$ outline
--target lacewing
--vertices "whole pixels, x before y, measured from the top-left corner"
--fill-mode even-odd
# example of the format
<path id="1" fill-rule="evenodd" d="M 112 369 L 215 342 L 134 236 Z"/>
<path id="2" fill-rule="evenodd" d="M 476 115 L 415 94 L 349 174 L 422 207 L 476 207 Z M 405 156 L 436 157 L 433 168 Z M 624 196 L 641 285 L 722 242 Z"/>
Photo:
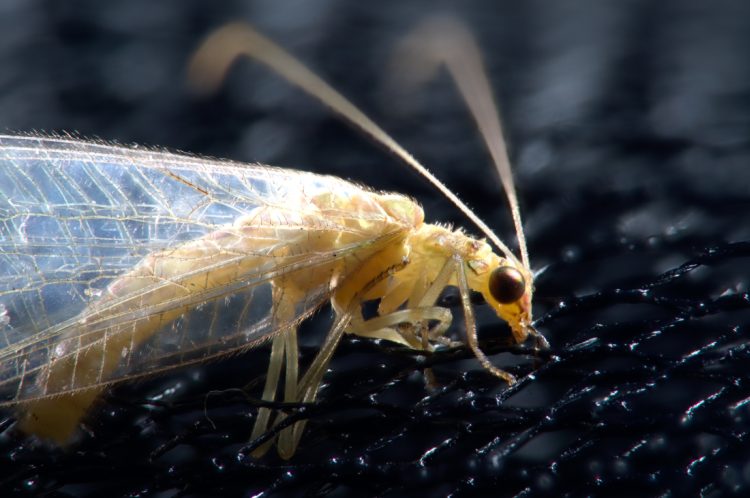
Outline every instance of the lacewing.
<path id="1" fill-rule="evenodd" d="M 475 43 L 463 26 L 450 19 L 432 18 L 416 29 L 403 45 L 431 70 L 442 62 L 450 69 L 492 153 L 509 200 L 519 242 L 520 258 L 419 163 L 353 105 L 271 41 L 244 25 L 229 25 L 212 34 L 196 54 L 191 66 L 194 82 L 215 88 L 238 55 L 247 55 L 271 67 L 399 155 L 406 164 L 420 172 L 476 223 L 501 254 L 495 253 L 489 243 L 444 226 L 425 223 L 421 206 L 404 195 L 373 191 L 338 178 L 291 170 L 54 137 L 0 135 L 0 392 L 3 406 L 16 408 L 20 429 L 61 444 L 69 443 L 89 407 L 109 385 L 216 358 L 271 342 L 271 358 L 262 399 L 313 402 L 335 347 L 345 333 L 391 341 L 424 351 L 450 342 L 444 334 L 452 320 L 450 311 L 435 304 L 444 286 L 455 285 L 461 293 L 468 345 L 486 369 L 511 384 L 515 377 L 491 364 L 478 345 L 469 292 L 480 292 L 520 343 L 530 334 L 544 340 L 530 325 L 533 282 L 505 146 L 492 98 Z M 299 376 L 297 361 L 297 326 L 326 302 L 331 302 L 336 318 L 314 362 Z M 282 457 L 293 456 L 305 426 L 302 420 L 280 431 L 275 442 Z M 260 408 L 252 435 L 257 439 L 285 417 Z M 377 316 L 364 320 L 361 305 L 378 299 Z M 259 456 L 269 448 L 270 440 L 254 453 Z"/>

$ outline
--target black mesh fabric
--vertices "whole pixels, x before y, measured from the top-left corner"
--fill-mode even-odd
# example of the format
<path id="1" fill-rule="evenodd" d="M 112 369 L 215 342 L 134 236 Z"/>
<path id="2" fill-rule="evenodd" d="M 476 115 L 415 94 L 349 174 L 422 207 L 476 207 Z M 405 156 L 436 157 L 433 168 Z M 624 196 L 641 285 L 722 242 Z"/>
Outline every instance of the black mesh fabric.
<path id="1" fill-rule="evenodd" d="M 746 495 L 750 484 L 750 329 L 750 163 L 750 61 L 750 6 L 734 1 L 596 2 L 501 2 L 476 0 L 449 8 L 475 32 L 489 68 L 509 138 L 533 265 L 538 271 L 535 312 L 538 326 L 552 344 L 550 351 L 535 351 L 532 345 L 508 346 L 509 330 L 478 302 L 481 344 L 494 363 L 522 378 L 511 389 L 481 369 L 469 351 L 459 348 L 425 356 L 385 343 L 346 339 L 337 351 L 318 403 L 284 408 L 310 421 L 297 455 L 287 462 L 272 454 L 258 461 L 249 456 L 249 435 L 269 353 L 264 349 L 111 391 L 88 421 L 78 443 L 63 451 L 15 434 L 10 413 L 0 427 L 0 487 L 2 495 L 87 496 L 294 496 L 639 495 Z M 246 19 L 300 56 L 367 111 L 430 167 L 508 241 L 512 237 L 506 204 L 470 117 L 445 76 L 401 102 L 383 90 L 387 57 L 397 40 L 436 6 L 430 2 L 229 2 L 219 9 L 195 1 L 36 2 L 8 3 L 0 18 L 0 128 L 17 131 L 60 131 L 329 173 L 380 188 L 408 193 L 423 203 L 429 219 L 474 229 L 422 182 L 309 99 L 255 65 L 240 65 L 219 94 L 203 100 L 190 95 L 184 84 L 185 61 L 202 36 L 225 21 Z M 302 363 L 310 362 L 331 318 L 326 308 L 302 328 Z M 448 289 L 441 299 L 460 318 L 455 291 Z M 431 366 L 439 386 L 426 388 L 422 371 Z M 461 319 L 452 332 L 461 337 Z"/>

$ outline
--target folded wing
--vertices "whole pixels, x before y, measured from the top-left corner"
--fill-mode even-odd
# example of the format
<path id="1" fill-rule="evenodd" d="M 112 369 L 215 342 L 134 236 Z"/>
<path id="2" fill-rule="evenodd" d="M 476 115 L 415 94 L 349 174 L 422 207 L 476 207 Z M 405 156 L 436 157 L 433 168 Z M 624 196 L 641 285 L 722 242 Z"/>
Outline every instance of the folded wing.
<path id="1" fill-rule="evenodd" d="M 367 199 L 370 193 L 341 179 L 301 172 L 57 138 L 0 137 L 0 402 L 6 405 L 87 390 L 216 357 L 253 346 L 313 313 L 329 296 L 336 282 L 319 276 L 330 273 L 350 255 L 374 251 L 398 235 L 398 230 L 384 221 L 386 215 L 375 208 L 352 210 L 343 202 L 320 202 L 335 193 L 337 199 Z M 272 282 L 305 272 L 310 285 L 292 299 L 292 312 L 278 313 L 279 296 Z"/>

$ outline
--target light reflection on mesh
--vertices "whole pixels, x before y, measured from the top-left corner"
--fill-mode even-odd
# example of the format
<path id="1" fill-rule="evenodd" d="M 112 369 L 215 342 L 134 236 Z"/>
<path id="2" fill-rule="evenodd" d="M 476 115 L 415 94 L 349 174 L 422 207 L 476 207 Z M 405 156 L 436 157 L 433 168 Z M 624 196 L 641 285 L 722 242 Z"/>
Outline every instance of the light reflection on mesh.
<path id="1" fill-rule="evenodd" d="M 80 444 L 68 452 L 46 449 L 4 431 L 0 436 L 0 490 L 19 493 L 214 495 L 251 494 L 361 494 L 402 495 L 540 494 L 697 495 L 746 494 L 750 483 L 750 387 L 748 353 L 750 239 L 748 233 L 747 3 L 687 1 L 599 3 L 501 2 L 467 2 L 466 17 L 485 47 L 510 137 L 533 264 L 550 264 L 537 283 L 535 314 L 554 349 L 536 354 L 528 347 L 504 348 L 504 327 L 480 310 L 482 344 L 495 363 L 519 375 L 534 374 L 510 390 L 478 367 L 468 351 L 441 352 L 425 360 L 405 350 L 367 341 L 344 341 L 336 353 L 320 402 L 301 413 L 312 418 L 295 459 L 284 463 L 272 454 L 257 463 L 246 456 L 255 405 L 235 389 L 255 378 L 252 394 L 260 391 L 269 352 L 259 351 L 170 377 L 121 387 L 108 396 Z M 183 74 L 165 69 L 159 85 L 171 93 L 142 103 L 123 100 L 119 91 L 130 83 L 109 50 L 132 38 L 153 63 L 163 57 L 181 69 L 189 43 L 169 45 L 162 41 L 187 36 L 186 19 L 204 19 L 203 32 L 252 9 L 244 7 L 206 15 L 196 1 L 152 17 L 160 44 L 143 41 L 143 2 L 120 2 L 116 26 L 91 3 L 78 11 L 71 5 L 48 17 L 61 21 L 54 36 L 36 31 L 38 19 L 9 32 L 26 41 L 7 43 L 6 72 L 22 82 L 22 62 L 30 62 L 39 80 L 3 86 L 3 117 L 23 116 L 8 129 L 80 129 L 83 134 L 131 140 L 217 155 L 242 154 L 282 165 L 308 164 L 382 188 L 408 183 L 408 176 L 317 108 L 317 116 L 300 118 L 307 99 L 292 98 L 264 79 L 248 93 L 247 74 L 265 79 L 263 70 L 243 69 L 227 92 L 205 105 L 177 98 Z M 427 164 L 460 193 L 480 212 L 498 214 L 488 225 L 502 228 L 508 217 L 485 179 L 488 164 L 452 86 L 435 84 L 423 115 L 386 123 Z M 337 72 L 330 78 L 355 92 L 371 90 L 386 48 L 421 17 L 411 2 L 372 3 L 389 39 L 381 43 L 366 2 L 338 3 L 337 19 L 302 31 L 308 54 L 323 54 Z M 303 23 L 272 11 L 280 42 L 296 48 L 303 44 L 293 36 Z M 46 41 L 61 38 L 55 57 L 70 55 L 66 78 L 50 78 Z M 296 119 L 303 124 L 269 147 L 253 126 L 289 128 Z M 433 220 L 458 222 L 443 201 L 420 197 Z M 433 365 L 441 388 L 426 391 L 420 368 Z M 379 109 L 374 97 L 352 94 L 369 109 Z M 326 313 L 302 335 L 321 333 Z M 108 79 L 89 69 L 93 59 L 102 63 Z M 310 339 L 302 354 L 308 363 L 316 351 Z M 80 94 L 70 89 L 78 75 L 85 80 Z M 133 62 L 131 80 L 146 81 Z M 105 109 L 128 112 L 115 120 Z M 23 45 L 45 51 L 26 55 Z M 96 28 L 104 17 L 110 28 Z M 56 107 L 72 115 L 55 115 Z"/>
<path id="2" fill-rule="evenodd" d="M 532 374 L 508 390 L 471 362 L 471 353 L 461 349 L 441 352 L 426 358 L 400 348 L 364 341 L 348 341 L 340 347 L 320 403 L 300 409 L 297 416 L 313 418 L 296 458 L 286 463 L 273 456 L 255 462 L 249 455 L 247 440 L 255 404 L 237 389 L 192 396 L 192 400 L 144 404 L 124 388 L 108 398 L 104 414 L 93 421 L 95 437 L 87 437 L 73 453 L 44 450 L 6 440 L 2 466 L 6 483 L 36 482 L 37 489 L 55 489 L 66 483 L 85 482 L 87 489 L 114 491 L 147 489 L 151 492 L 180 489 L 188 494 L 263 490 L 281 493 L 308 490 L 314 494 L 340 489 L 348 492 L 458 494 L 502 489 L 504 493 L 536 492 L 575 493 L 593 485 L 604 492 L 721 492 L 743 485 L 750 424 L 746 324 L 750 301 L 748 293 L 692 294 L 679 284 L 701 267 L 708 270 L 700 280 L 720 288 L 715 273 L 735 274 L 748 265 L 750 242 L 713 247 L 669 271 L 651 277 L 630 288 L 604 288 L 592 294 L 566 299 L 538 320 L 541 329 L 554 331 L 553 350 L 536 353 L 530 346 L 508 347 L 499 339 L 483 341 L 485 350 L 499 361 L 515 362 L 514 375 Z M 610 312 L 621 307 L 640 309 L 644 304 L 651 308 L 646 319 L 638 313 L 616 312 L 627 318 L 600 322 L 583 330 L 576 325 L 576 317 Z M 247 363 L 239 359 L 211 367 L 209 376 L 240 376 Z M 122 482 L 115 462 L 138 462 L 143 482 L 136 482 L 133 472 Z M 432 366 L 441 386 L 426 391 L 419 368 Z M 485 325 L 482 336 L 496 335 L 497 325 Z M 191 380 L 187 377 L 170 381 L 170 388 Z M 315 348 L 306 348 L 305 357 L 310 360 Z"/>

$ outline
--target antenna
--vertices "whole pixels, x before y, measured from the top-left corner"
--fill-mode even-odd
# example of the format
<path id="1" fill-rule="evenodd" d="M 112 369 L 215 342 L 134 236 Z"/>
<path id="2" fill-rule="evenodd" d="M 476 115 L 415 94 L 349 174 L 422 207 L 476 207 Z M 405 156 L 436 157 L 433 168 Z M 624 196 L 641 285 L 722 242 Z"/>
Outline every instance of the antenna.
<path id="1" fill-rule="evenodd" d="M 516 191 L 500 119 L 479 49 L 473 36 L 464 25 L 454 18 L 443 15 L 438 15 L 430 18 L 422 23 L 402 41 L 393 60 L 393 74 L 398 74 L 403 83 L 412 86 L 419 85 L 432 78 L 441 65 L 445 65 L 468 107 L 489 150 L 504 189 L 510 208 L 524 268 L 530 268 L 527 246 L 523 230 Z"/>
<path id="2" fill-rule="evenodd" d="M 210 35 L 194 54 L 189 67 L 189 79 L 196 89 L 207 92 L 214 91 L 224 79 L 232 63 L 240 56 L 244 55 L 265 64 L 293 84 L 299 87 L 318 100 L 391 151 L 409 166 L 424 177 L 454 204 L 510 259 L 518 261 L 512 252 L 487 225 L 448 188 L 383 130 L 347 99 L 282 48 L 244 23 L 232 23 L 221 28 Z"/>

